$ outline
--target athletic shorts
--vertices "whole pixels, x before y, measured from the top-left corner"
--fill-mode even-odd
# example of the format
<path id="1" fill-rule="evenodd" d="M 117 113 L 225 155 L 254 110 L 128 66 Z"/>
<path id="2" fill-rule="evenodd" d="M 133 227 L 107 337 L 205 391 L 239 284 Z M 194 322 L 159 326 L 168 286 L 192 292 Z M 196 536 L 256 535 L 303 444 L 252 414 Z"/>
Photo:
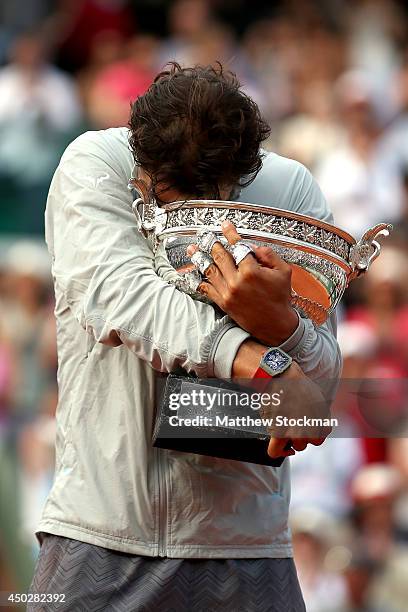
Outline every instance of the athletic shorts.
<path id="1" fill-rule="evenodd" d="M 30 592 L 41 601 L 28 603 L 27 611 L 111 612 L 306 612 L 294 563 L 293 558 L 273 559 L 180 559 L 140 556 L 116 551 L 67 538 L 44 533 L 41 547 Z M 46 602 L 46 595 L 59 596 L 58 600 L 51 603 Z"/>

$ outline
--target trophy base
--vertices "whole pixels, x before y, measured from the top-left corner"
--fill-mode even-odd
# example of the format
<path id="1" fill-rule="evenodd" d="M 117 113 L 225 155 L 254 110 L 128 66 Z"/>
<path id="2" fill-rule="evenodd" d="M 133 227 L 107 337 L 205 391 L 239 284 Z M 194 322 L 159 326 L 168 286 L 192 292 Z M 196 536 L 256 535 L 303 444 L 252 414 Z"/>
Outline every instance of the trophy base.
<path id="1" fill-rule="evenodd" d="M 234 439 L 230 438 L 218 438 L 214 439 L 202 438 L 165 438 L 156 437 L 153 442 L 153 446 L 159 448 L 214 457 L 223 459 L 240 461 L 276 467 L 281 467 L 285 457 L 281 457 L 273 459 L 267 455 L 267 449 L 269 440 L 258 438 L 251 438 L 247 437 Z"/>
<path id="2" fill-rule="evenodd" d="M 212 413 L 233 419 L 240 415 L 250 417 L 254 415 L 250 407 L 239 411 L 236 407 L 218 406 L 214 405 L 212 411 L 208 412 L 206 405 L 182 405 L 175 407 L 172 400 L 184 396 L 192 397 L 201 393 L 216 395 L 222 404 L 222 394 L 238 393 L 244 389 L 233 383 L 214 379 L 200 379 L 190 376 L 170 374 L 160 395 L 152 439 L 153 447 L 226 459 L 278 467 L 283 463 L 285 457 L 271 458 L 267 453 L 270 436 L 265 426 L 235 426 L 218 424 L 216 417 L 208 416 Z M 196 419 L 196 425 L 190 425 Z M 178 426 L 173 426 L 176 419 Z"/>

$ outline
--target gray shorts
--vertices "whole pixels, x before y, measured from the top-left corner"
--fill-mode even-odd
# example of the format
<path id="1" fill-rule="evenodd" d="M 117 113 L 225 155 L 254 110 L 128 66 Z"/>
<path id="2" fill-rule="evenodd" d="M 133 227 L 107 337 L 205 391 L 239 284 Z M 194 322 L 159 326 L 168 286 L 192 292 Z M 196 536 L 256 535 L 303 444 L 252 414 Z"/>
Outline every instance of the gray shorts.
<path id="1" fill-rule="evenodd" d="M 114 612 L 306 612 L 293 559 L 176 559 L 138 556 L 107 549 L 75 540 L 49 534 L 43 534 L 43 540 L 30 592 L 45 599 L 44 594 L 62 594 L 64 600 L 56 603 L 29 603 L 26 611 Z"/>

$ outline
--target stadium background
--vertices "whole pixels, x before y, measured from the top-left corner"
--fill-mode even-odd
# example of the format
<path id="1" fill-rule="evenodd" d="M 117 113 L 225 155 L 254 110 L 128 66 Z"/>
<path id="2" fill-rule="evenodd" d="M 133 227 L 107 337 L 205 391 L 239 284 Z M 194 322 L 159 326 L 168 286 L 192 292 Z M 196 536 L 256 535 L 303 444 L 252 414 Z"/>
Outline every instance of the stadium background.
<path id="1" fill-rule="evenodd" d="M 339 339 L 344 355 L 344 377 L 406 379 L 408 366 L 408 14 L 404 3 L 391 0 L 292 0 L 265 3 L 260 0 L 29 0 L 0 0 L 0 591 L 26 592 L 38 550 L 33 532 L 53 476 L 54 413 L 57 401 L 55 335 L 49 261 L 43 242 L 43 212 L 50 179 L 65 145 L 84 130 L 126 125 L 130 101 L 145 91 L 155 73 L 171 58 L 185 64 L 212 64 L 216 59 L 237 73 L 248 93 L 256 100 L 273 128 L 267 148 L 301 161 L 314 173 L 334 212 L 336 223 L 357 236 L 379 220 L 392 222 L 396 230 L 367 278 L 357 282 L 347 293 L 339 312 Z M 312 448 L 293 459 L 293 496 L 291 516 L 299 575 L 309 612 L 404 612 L 408 599 L 408 439 L 357 439 L 354 422 L 350 422 L 350 437 L 332 439 L 319 449 Z"/>

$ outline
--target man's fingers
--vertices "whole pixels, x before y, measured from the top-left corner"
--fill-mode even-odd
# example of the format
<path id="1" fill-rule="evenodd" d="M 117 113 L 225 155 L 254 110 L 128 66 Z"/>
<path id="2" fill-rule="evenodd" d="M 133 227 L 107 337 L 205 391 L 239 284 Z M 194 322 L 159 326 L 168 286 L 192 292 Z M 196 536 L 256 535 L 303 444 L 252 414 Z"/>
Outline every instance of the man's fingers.
<path id="1" fill-rule="evenodd" d="M 237 243 L 237 242 L 241 240 L 241 238 L 236 229 L 234 225 L 229 221 L 224 221 L 221 225 L 222 230 L 225 237 L 228 240 L 229 244 L 233 245 Z"/>
<path id="2" fill-rule="evenodd" d="M 199 249 L 198 245 L 194 244 L 190 244 L 187 248 L 187 254 L 191 257 L 194 253 L 198 251 Z"/>
<path id="3" fill-rule="evenodd" d="M 305 450 L 310 440 L 298 438 L 300 439 L 292 439 L 292 447 L 297 451 L 301 451 Z"/>
<path id="4" fill-rule="evenodd" d="M 206 269 L 204 275 L 211 285 L 213 285 L 216 290 L 219 294 L 224 294 L 227 288 L 227 285 L 223 275 L 218 266 L 215 262 Z M 187 252 L 190 256 L 199 250 L 199 247 L 196 245 L 190 245 L 187 250 Z"/>
<path id="5" fill-rule="evenodd" d="M 216 241 L 213 245 L 211 251 L 211 255 L 216 265 L 208 267 L 205 274 L 209 280 L 216 288 L 219 293 L 226 294 L 226 288 L 237 287 L 239 279 L 249 279 L 259 268 L 259 264 L 265 267 L 282 271 L 286 271 L 290 276 L 292 268 L 285 262 L 269 247 L 258 247 L 254 245 L 254 253 L 246 255 L 237 268 L 234 258 L 230 252 L 226 250 L 220 241 Z M 224 221 L 221 226 L 224 236 L 232 246 L 241 240 L 241 238 L 234 225 L 228 221 Z M 187 250 L 190 256 L 200 248 L 196 245 L 190 245 Z M 240 278 L 240 271 L 243 276 Z"/>
<path id="6" fill-rule="evenodd" d="M 309 443 L 315 446 L 320 446 L 325 440 L 325 438 L 300 438 L 296 439 L 290 438 L 275 438 L 271 437 L 268 447 L 268 455 L 272 458 L 284 457 L 293 455 L 297 452 L 305 451 Z M 288 448 L 288 443 L 290 443 L 292 448 Z"/>
<path id="7" fill-rule="evenodd" d="M 310 444 L 314 445 L 315 446 L 320 446 L 324 442 L 326 438 L 322 437 L 323 438 L 313 438 L 309 440 Z"/>
<path id="8" fill-rule="evenodd" d="M 252 244 L 252 248 L 254 248 L 254 254 L 258 262 L 264 266 L 273 269 L 286 269 L 290 270 L 290 266 L 281 258 L 276 254 L 272 248 L 268 247 L 260 247 Z"/>
<path id="9" fill-rule="evenodd" d="M 218 266 L 215 262 L 206 269 L 204 274 L 206 278 L 214 287 L 218 293 L 225 293 L 227 287 L 226 282 Z M 197 244 L 191 244 L 187 249 L 187 253 L 190 257 L 200 250 Z"/>
<path id="10" fill-rule="evenodd" d="M 272 458 L 285 457 L 290 456 L 295 454 L 295 452 L 292 448 L 285 450 L 287 443 L 291 441 L 287 438 L 274 438 L 272 437 L 269 442 L 267 453 Z"/>
<path id="11" fill-rule="evenodd" d="M 232 256 L 223 246 L 220 242 L 216 242 L 213 247 L 211 251 L 211 255 L 222 274 L 227 284 L 229 284 L 236 279 L 238 272 L 235 262 Z"/>
<path id="12" fill-rule="evenodd" d="M 222 308 L 222 298 L 220 294 L 215 287 L 208 282 L 203 281 L 199 286 L 198 289 L 199 292 L 207 297 L 221 308 Z"/>
<path id="13" fill-rule="evenodd" d="M 224 221 L 221 226 L 223 233 L 225 237 L 228 241 L 231 246 L 235 245 L 242 240 L 234 225 L 228 221 Z M 241 272 L 249 273 L 259 267 L 259 264 L 255 258 L 253 253 L 248 253 L 248 255 L 246 256 L 239 262 L 238 267 Z"/>

